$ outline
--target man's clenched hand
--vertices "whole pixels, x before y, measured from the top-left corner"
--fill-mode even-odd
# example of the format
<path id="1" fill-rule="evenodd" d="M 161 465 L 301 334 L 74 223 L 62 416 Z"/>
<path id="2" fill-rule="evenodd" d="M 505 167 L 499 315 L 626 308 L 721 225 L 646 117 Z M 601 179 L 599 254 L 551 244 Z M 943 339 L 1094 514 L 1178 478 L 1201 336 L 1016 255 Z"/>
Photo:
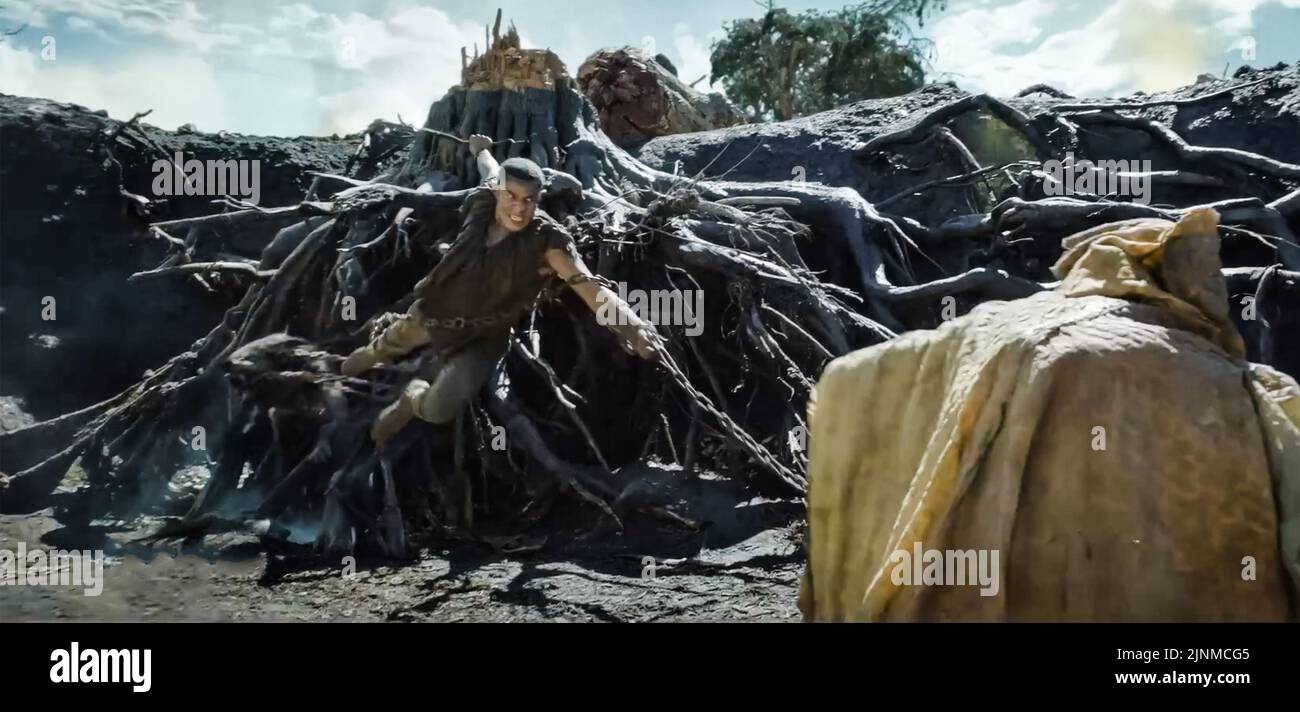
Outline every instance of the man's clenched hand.
<path id="1" fill-rule="evenodd" d="M 617 328 L 620 338 L 621 345 L 628 353 L 636 355 L 648 361 L 656 362 L 660 360 L 665 347 L 663 339 L 653 324 L 649 322 L 639 320 L 638 322 Z"/>
<path id="2" fill-rule="evenodd" d="M 491 150 L 494 142 L 490 137 L 480 134 L 473 134 L 468 139 L 468 146 L 472 155 L 477 156 L 482 150 Z"/>

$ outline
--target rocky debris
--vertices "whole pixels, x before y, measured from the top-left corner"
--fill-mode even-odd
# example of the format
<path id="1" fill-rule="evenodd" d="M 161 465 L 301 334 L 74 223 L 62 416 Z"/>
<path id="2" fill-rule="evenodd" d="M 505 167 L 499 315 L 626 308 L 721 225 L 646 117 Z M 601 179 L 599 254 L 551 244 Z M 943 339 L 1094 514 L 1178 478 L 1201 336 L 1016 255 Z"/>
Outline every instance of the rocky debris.
<path id="1" fill-rule="evenodd" d="M 315 621 L 496 622 L 694 622 L 717 621 L 796 622 L 799 618 L 796 601 L 801 562 L 797 528 L 778 524 L 751 534 L 726 524 L 689 545 L 665 546 L 679 531 L 641 532 L 641 536 L 596 543 L 568 538 L 559 546 L 511 552 L 485 544 L 500 537 L 482 536 L 483 542 L 436 542 L 422 548 L 414 560 L 398 565 L 341 561 L 311 565 L 280 553 L 258 551 L 247 535 L 231 532 L 208 537 L 200 544 L 182 539 L 147 542 L 149 519 L 134 526 L 103 519 L 90 526 L 69 527 L 55 518 L 53 509 L 22 516 L 0 515 L 0 548 L 14 549 L 20 540 L 30 548 L 99 548 L 106 552 L 102 594 L 93 598 L 72 587 L 7 587 L 0 601 L 0 622 L 75 620 L 185 622 Z M 732 518 L 762 522 L 743 505 Z"/>

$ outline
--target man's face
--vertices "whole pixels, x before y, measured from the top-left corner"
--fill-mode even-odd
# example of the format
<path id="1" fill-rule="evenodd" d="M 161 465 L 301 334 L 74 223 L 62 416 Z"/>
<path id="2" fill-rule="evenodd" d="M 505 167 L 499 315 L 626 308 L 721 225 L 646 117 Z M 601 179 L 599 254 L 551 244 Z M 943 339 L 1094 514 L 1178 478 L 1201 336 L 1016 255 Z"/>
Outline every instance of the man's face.
<path id="1" fill-rule="evenodd" d="M 522 230 L 533 220 L 540 192 L 540 186 L 528 182 L 520 181 L 507 177 L 503 188 L 496 191 L 495 221 L 510 233 Z"/>

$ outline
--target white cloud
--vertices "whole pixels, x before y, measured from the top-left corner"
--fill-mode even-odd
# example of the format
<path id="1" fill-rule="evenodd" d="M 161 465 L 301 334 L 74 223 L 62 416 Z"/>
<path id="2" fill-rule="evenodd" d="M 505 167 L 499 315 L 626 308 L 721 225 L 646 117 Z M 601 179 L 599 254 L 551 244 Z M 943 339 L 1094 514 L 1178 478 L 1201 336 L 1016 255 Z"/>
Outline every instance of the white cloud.
<path id="1" fill-rule="evenodd" d="M 1073 29 L 1053 30 L 1067 25 L 1060 17 L 1071 9 L 1041 0 L 1018 0 L 1012 4 L 993 7 L 983 4 L 957 5 L 934 24 L 931 36 L 937 46 L 935 68 L 952 74 L 965 89 L 1007 96 L 1031 84 L 1045 82 L 1078 96 L 1118 95 L 1136 90 L 1157 91 L 1189 84 L 1251 28 L 1252 11 L 1273 1 L 1300 7 L 1300 0 L 1104 0 L 1089 8 L 1091 20 Z"/>
<path id="2" fill-rule="evenodd" d="M 994 7 L 980 6 L 963 9 L 957 7 L 934 23 L 930 34 L 936 48 L 935 67 L 939 72 L 956 75 L 956 81 L 968 89 L 1003 95 L 1013 93 L 1028 84 L 1044 80 L 1029 78 L 1042 75 L 1055 56 L 1041 48 L 1024 56 L 1019 56 L 1008 47 L 1034 41 L 1043 35 L 1042 25 L 1053 9 L 1046 0 L 1021 0 L 1013 4 Z M 1058 36 L 1054 43 L 1062 44 Z"/>
<path id="3" fill-rule="evenodd" d="M 69 16 L 66 21 L 66 26 L 70 29 L 76 31 L 88 31 L 96 28 L 95 23 L 79 16 Z"/>
<path id="4" fill-rule="evenodd" d="M 373 118 L 402 119 L 414 123 L 422 122 L 431 103 L 460 81 L 462 47 L 482 42 L 482 25 L 453 22 L 447 14 L 434 8 L 412 7 L 379 19 L 356 11 L 343 16 L 321 13 L 300 4 L 282 8 L 268 23 L 279 32 L 263 39 L 248 50 L 253 55 L 284 57 L 307 61 L 311 65 L 319 112 L 316 130 L 322 133 L 346 133 L 363 129 Z"/>
<path id="5" fill-rule="evenodd" d="M 311 21 L 320 16 L 319 12 L 304 3 L 295 3 L 291 5 L 281 7 L 276 15 L 269 20 L 268 25 L 271 29 L 281 31 L 306 27 Z"/>
<path id="6" fill-rule="evenodd" d="M 121 35 L 108 32 L 97 22 L 77 15 L 65 16 L 64 24 L 70 31 L 90 34 L 111 44 L 118 45 L 125 45 Z"/>
<path id="7" fill-rule="evenodd" d="M 17 48 L 7 42 L 2 42 L 0 46 L 0 92 L 17 95 L 24 95 L 29 96 L 33 94 L 34 80 L 36 73 L 37 54 L 33 51 Z"/>
<path id="8" fill-rule="evenodd" d="M 1276 4 L 1289 8 L 1300 8 L 1300 0 L 1198 0 L 1217 14 L 1224 14 L 1223 18 L 1216 22 L 1216 27 L 1225 33 L 1231 34 L 1238 33 L 1246 33 L 1252 30 L 1252 15 L 1256 9 L 1267 5 Z"/>
<path id="9" fill-rule="evenodd" d="M 708 34 L 703 41 L 696 37 L 686 23 L 676 23 L 673 28 L 673 44 L 676 51 L 676 62 L 679 78 L 686 83 L 693 82 L 701 76 L 705 76 L 705 80 L 695 85 L 696 89 L 703 91 L 722 91 L 721 85 L 710 87 L 709 76 L 711 72 L 710 46 L 713 41 L 722 37 L 724 32 L 717 30 Z"/>
<path id="10" fill-rule="evenodd" d="M 20 1 L 14 2 L 6 2 L 0 5 L 0 27 L 4 30 L 12 30 L 25 25 L 30 28 L 45 28 L 49 26 L 49 19 L 35 3 Z"/>
<path id="11" fill-rule="evenodd" d="M 223 6 L 202 6 L 187 0 L 51 0 L 42 7 L 49 13 L 62 16 L 68 32 L 92 34 L 115 44 L 129 43 L 134 49 L 100 62 L 83 59 L 64 49 L 66 42 L 61 35 L 59 61 L 50 64 L 11 48 L 3 56 L 3 91 L 69 101 L 127 116 L 143 108 L 155 108 L 147 121 L 168 129 L 189 122 L 207 130 L 228 129 L 265 133 L 269 125 L 295 127 L 298 132 L 345 133 L 360 130 L 376 117 L 422 122 L 430 104 L 460 80 L 461 47 L 483 42 L 482 24 L 455 22 L 441 9 L 412 6 L 375 17 L 361 12 L 326 13 L 303 3 L 277 7 L 263 26 L 227 21 Z M 299 103 L 291 122 L 265 115 L 268 103 L 285 108 L 268 87 L 274 82 Z M 26 13 L 30 7 L 6 5 L 0 18 Z"/>
<path id="12" fill-rule="evenodd" d="M 139 111 L 154 109 L 145 121 L 169 129 L 188 122 L 212 130 L 224 127 L 230 120 L 220 86 L 211 66 L 201 58 L 169 55 L 139 54 L 121 66 L 111 69 L 75 64 L 59 60 L 47 62 L 40 59 L 37 52 L 19 49 L 0 43 L 0 91 L 23 96 L 34 96 L 79 104 L 95 109 L 104 109 L 114 118 L 125 119 Z M 165 67 L 167 72 L 157 72 L 158 67 Z M 141 76 L 149 76 L 148 81 L 141 81 Z"/>
<path id="13" fill-rule="evenodd" d="M 62 16 L 66 27 L 74 31 L 88 31 L 117 44 L 129 38 L 158 37 L 204 52 L 220 45 L 235 45 L 240 40 L 228 31 L 210 32 L 207 27 L 214 24 L 191 1 L 160 0 L 46 0 L 38 5 L 26 2 L 4 3 L 0 8 L 0 21 L 7 23 L 28 21 L 32 27 L 50 28 L 50 16 Z"/>
<path id="14" fill-rule="evenodd" d="M 576 73 L 582 62 L 596 50 L 597 44 L 589 39 L 576 23 L 565 23 L 561 43 L 551 48 L 564 63 L 570 74 Z"/>

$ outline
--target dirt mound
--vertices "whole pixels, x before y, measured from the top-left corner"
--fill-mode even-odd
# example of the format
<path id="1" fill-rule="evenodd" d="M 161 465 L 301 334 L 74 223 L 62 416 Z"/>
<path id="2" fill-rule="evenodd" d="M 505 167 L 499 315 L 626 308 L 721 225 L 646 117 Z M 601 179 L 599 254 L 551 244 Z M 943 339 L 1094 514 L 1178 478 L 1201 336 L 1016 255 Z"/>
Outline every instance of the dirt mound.
<path id="1" fill-rule="evenodd" d="M 193 281 L 174 280 L 126 284 L 127 275 L 157 265 L 169 246 L 149 236 L 147 220 L 200 215 L 213 210 L 213 196 L 155 196 L 153 162 L 181 153 L 185 160 L 259 160 L 260 198 L 264 206 L 300 201 L 311 182 L 310 170 L 339 172 L 355 150 L 357 138 L 275 138 L 226 133 L 168 132 L 142 123 L 109 139 L 122 122 L 78 105 L 0 94 L 0 188 L 5 200 L 0 216 L 0 332 L 0 394 L 23 396 L 39 420 L 101 400 L 139 378 L 144 369 L 158 366 L 202 336 L 223 311 L 222 300 Z M 199 252 L 257 255 L 270 235 L 252 231 L 231 244 L 198 242 Z M 121 188 L 150 202 L 121 194 Z"/>

